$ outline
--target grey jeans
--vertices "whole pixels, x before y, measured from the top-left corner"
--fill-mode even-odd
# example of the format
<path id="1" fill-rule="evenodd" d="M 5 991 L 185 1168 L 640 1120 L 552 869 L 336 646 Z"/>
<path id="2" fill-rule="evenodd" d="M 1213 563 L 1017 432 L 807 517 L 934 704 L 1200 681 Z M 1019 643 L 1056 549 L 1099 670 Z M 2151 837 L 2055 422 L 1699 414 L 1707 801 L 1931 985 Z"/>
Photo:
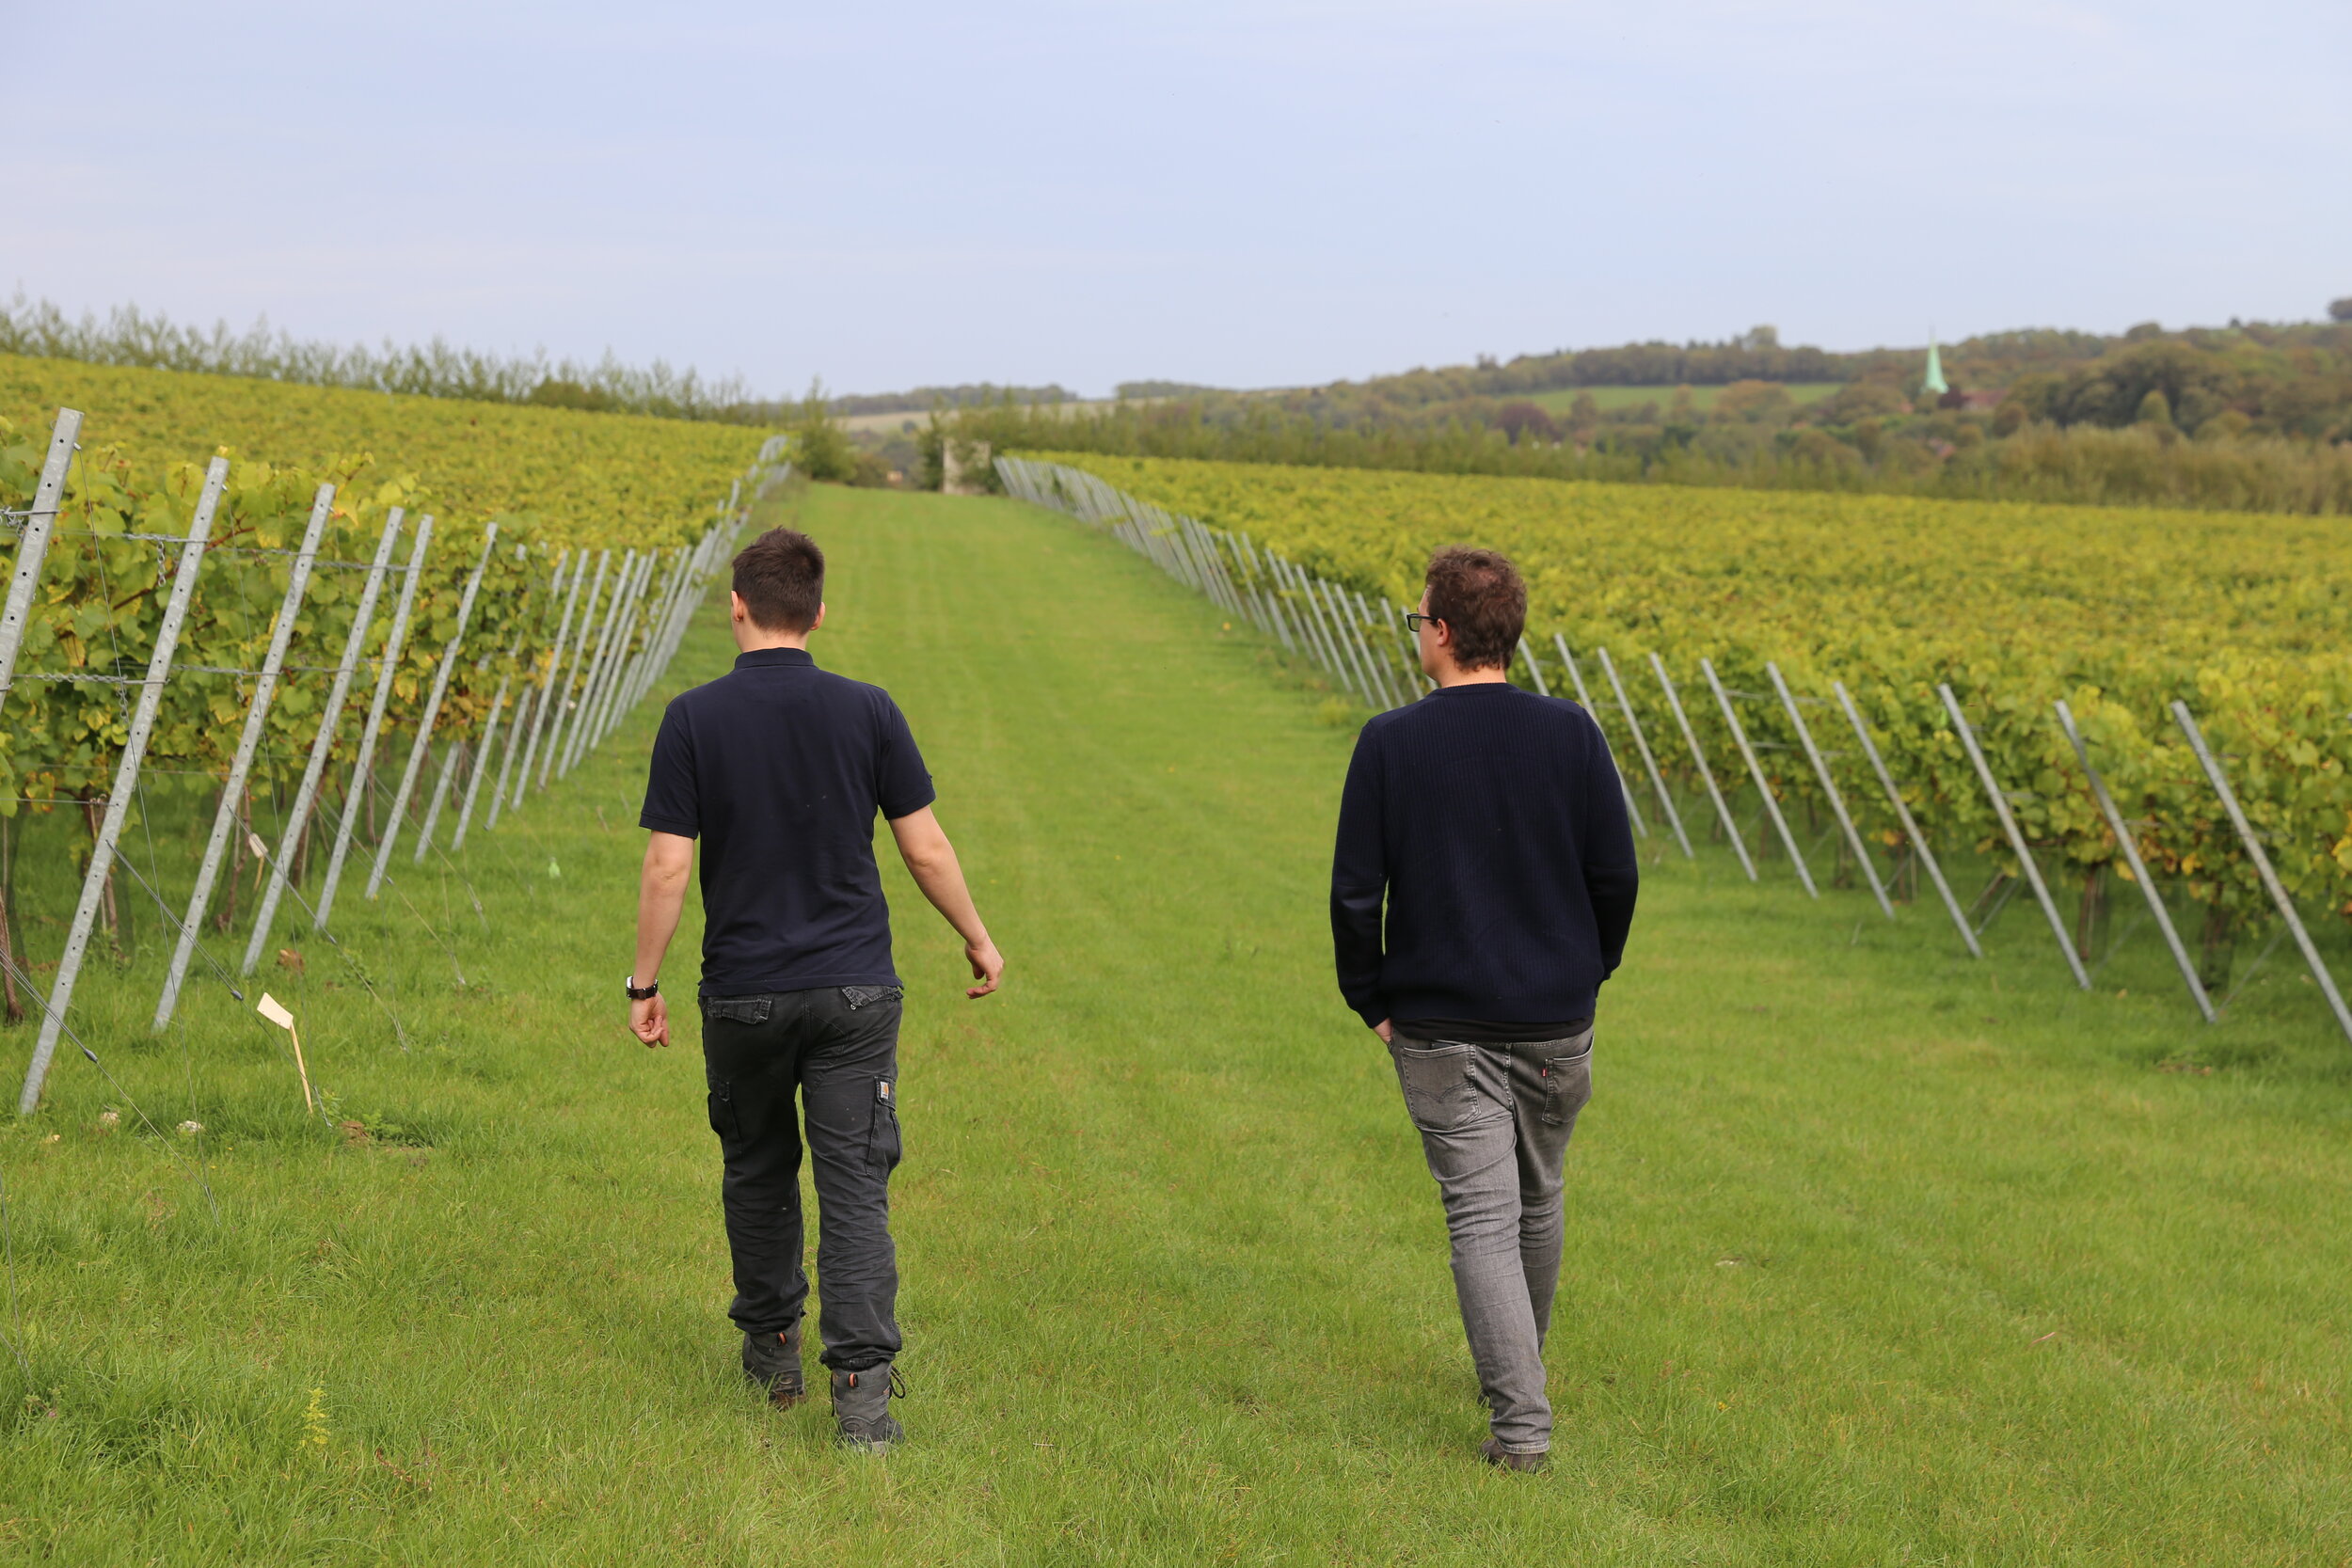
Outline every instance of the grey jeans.
<path id="1" fill-rule="evenodd" d="M 1553 1429 L 1542 1357 L 1563 1251 L 1563 1164 L 1577 1116 L 1590 1099 L 1591 1030 L 1567 1039 L 1529 1044 L 1478 1044 L 1414 1039 L 1398 1033 L 1390 1045 L 1406 1105 L 1446 1211 L 1457 1298 L 1494 1434 L 1510 1452 L 1544 1452 Z"/>

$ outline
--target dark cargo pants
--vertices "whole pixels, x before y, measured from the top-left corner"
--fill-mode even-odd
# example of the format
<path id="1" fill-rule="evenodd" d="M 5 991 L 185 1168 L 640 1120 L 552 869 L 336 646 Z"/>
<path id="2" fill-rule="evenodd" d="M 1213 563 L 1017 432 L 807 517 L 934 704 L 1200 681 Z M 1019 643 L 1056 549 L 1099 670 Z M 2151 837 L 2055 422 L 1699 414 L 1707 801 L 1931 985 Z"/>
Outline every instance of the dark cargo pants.
<path id="1" fill-rule="evenodd" d="M 1549 1449 L 1553 1422 L 1541 1356 L 1563 1255 L 1563 1162 L 1578 1114 L 1590 1099 L 1592 1030 L 1570 1038 L 1529 1044 L 1470 1044 L 1394 1037 L 1391 1046 L 1405 1100 L 1446 1211 L 1457 1298 L 1495 1437 L 1511 1452 L 1541 1452 Z"/>
<path id="2" fill-rule="evenodd" d="M 747 1334 L 783 1333 L 801 1318 L 808 1293 L 799 1177 L 803 1145 L 794 1095 L 801 1096 L 818 1208 L 819 1334 L 824 1366 L 857 1372 L 893 1360 L 902 1346 L 894 1313 L 898 1275 L 888 1220 L 888 1180 L 902 1152 L 896 1103 L 896 1047 L 902 1008 L 896 988 L 852 987 L 702 1000 L 710 1125 L 720 1139 L 723 1161 L 722 1192 L 736 1291 L 729 1317 Z"/>

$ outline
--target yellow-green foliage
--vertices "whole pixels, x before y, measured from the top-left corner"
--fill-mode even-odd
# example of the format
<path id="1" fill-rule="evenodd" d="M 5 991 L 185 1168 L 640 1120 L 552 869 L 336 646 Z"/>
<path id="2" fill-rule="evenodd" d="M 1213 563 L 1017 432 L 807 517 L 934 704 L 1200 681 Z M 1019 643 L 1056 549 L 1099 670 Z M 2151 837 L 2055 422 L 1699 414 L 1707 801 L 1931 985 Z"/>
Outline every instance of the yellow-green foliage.
<path id="1" fill-rule="evenodd" d="M 552 544 L 644 545 L 686 543 L 707 523 L 732 480 L 751 463 L 766 433 L 737 425 L 385 394 L 230 377 L 0 355 L 0 414 L 24 432 L 46 433 L 60 404 L 86 412 L 85 442 L 115 445 L 158 471 L 167 461 L 206 461 L 216 451 L 325 472 L 364 452 L 385 475 L 417 475 L 431 490 L 451 523 L 500 517 L 537 523 Z"/>
<path id="2" fill-rule="evenodd" d="M 437 733 L 452 739 L 478 732 L 501 683 L 519 669 L 544 669 L 549 634 L 544 588 L 563 549 L 655 547 L 670 562 L 710 524 L 762 438 L 742 427 L 381 395 L 242 379 L 0 356 L 0 508 L 29 504 L 57 404 L 83 408 L 85 424 L 0 729 L 0 812 L 103 795 L 126 734 L 135 688 L 86 677 L 141 675 L 154 641 L 178 549 L 158 538 L 186 532 L 215 450 L 233 460 L 150 752 L 146 795 L 222 773 L 253 693 L 248 671 L 261 664 L 292 569 L 290 552 L 300 541 L 320 483 L 337 487 L 321 560 L 355 563 L 372 558 L 389 506 L 408 511 L 396 562 L 404 563 L 420 517 L 437 517 L 389 715 L 394 730 L 413 723 L 455 623 L 462 589 L 492 521 L 500 528 Z M 261 789 L 298 774 L 321 716 L 329 665 L 340 656 L 366 574 L 325 565 L 311 577 L 253 782 Z M 372 658 L 388 632 L 401 579 L 392 577 L 378 602 L 367 648 Z M 359 727 L 346 719 L 337 754 L 347 759 Z M 363 707 L 371 689 L 364 670 L 353 701 Z"/>
<path id="3" fill-rule="evenodd" d="M 1664 763 L 1688 759 L 1645 657 L 1658 651 L 1685 690 L 1717 772 L 1738 777 L 1741 766 L 1699 679 L 1698 657 L 1709 657 L 1733 688 L 1768 692 L 1762 664 L 1775 659 L 1800 692 L 1820 697 L 1842 678 L 1869 716 L 1898 777 L 1936 826 L 1991 844 L 1997 826 L 1933 692 L 1946 680 L 1962 698 L 2032 839 L 2088 867 L 2118 854 L 2051 713 L 2054 698 L 2071 702 L 2148 855 L 2227 914 L 2259 910 L 2260 886 L 2165 707 L 2180 697 L 2200 715 L 2292 889 L 2343 902 L 2352 887 L 2352 535 L 2338 519 L 1449 476 L 1083 455 L 1060 458 L 1145 499 L 1241 531 L 1329 575 L 1411 603 L 1432 547 L 1470 542 L 1508 552 L 1529 578 L 1531 639 L 1546 650 L 1555 629 L 1578 651 L 1610 647 Z M 1781 787 L 1804 796 L 1813 786 L 1776 704 L 1748 703 L 1742 718 L 1785 749 L 1765 752 Z M 1877 795 L 1835 705 L 1808 721 L 1825 745 L 1843 749 L 1844 791 L 1865 803 Z"/>

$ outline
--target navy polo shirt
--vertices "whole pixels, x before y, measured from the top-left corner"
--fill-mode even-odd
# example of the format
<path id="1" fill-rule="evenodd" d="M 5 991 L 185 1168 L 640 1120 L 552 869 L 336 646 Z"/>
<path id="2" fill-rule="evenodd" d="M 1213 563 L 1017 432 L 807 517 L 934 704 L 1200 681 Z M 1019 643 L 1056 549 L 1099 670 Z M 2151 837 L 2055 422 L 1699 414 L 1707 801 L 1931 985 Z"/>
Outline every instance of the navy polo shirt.
<path id="1" fill-rule="evenodd" d="M 896 986 L 889 921 L 873 850 L 874 817 L 897 819 L 932 803 L 935 790 L 903 716 L 885 690 L 821 671 L 804 649 L 771 648 L 740 653 L 732 673 L 671 700 L 654 745 L 641 827 L 701 839 L 700 878 L 706 915 L 701 995 L 735 996 L 849 985 Z"/>

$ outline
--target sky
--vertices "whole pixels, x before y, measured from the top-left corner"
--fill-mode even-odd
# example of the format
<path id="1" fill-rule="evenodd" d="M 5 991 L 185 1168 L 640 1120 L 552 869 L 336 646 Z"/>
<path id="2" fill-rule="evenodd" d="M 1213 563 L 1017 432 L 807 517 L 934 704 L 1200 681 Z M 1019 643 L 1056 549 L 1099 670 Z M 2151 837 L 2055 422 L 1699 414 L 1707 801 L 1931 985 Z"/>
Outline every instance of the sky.
<path id="1" fill-rule="evenodd" d="M 188 322 L 270 323 L 306 339 L 418 341 L 695 367 L 772 394 L 991 381 L 1106 392 L 1122 379 L 1279 387 L 1633 340 L 1718 340 L 1770 322 L 1786 341 L 1849 349 L 2015 327 L 2314 319 L 2352 283 L 2352 5 L 2048 0 L 1325 3 L 755 5 L 405 0 L 401 5 L 0 1 L 12 59 L 0 286 L 78 311 L 131 303 Z"/>

